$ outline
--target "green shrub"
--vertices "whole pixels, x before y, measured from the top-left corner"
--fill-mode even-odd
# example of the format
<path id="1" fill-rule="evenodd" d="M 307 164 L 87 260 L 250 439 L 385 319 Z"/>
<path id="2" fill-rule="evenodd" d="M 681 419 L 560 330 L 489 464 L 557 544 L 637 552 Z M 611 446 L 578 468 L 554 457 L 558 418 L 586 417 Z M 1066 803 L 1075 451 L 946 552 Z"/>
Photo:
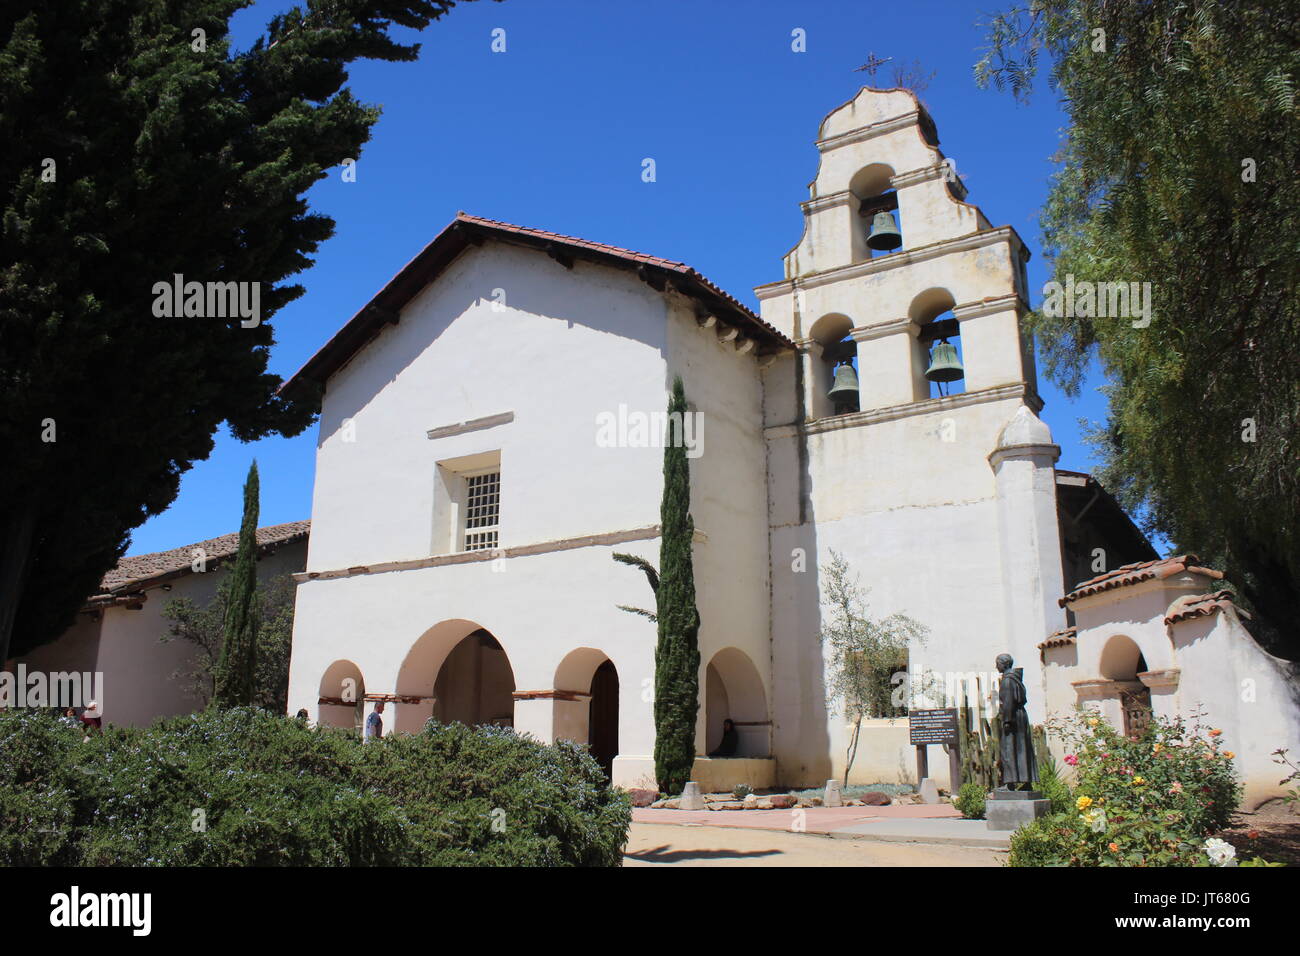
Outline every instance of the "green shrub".
<path id="1" fill-rule="evenodd" d="M 606 788 L 601 770 L 582 748 L 567 743 L 545 746 L 507 730 L 431 724 L 417 736 L 397 735 L 364 745 L 351 735 L 245 707 L 171 719 L 147 729 L 111 728 L 84 741 L 82 731 L 40 714 L 0 713 L 0 865 L 619 865 L 631 814 L 626 794 Z"/>
<path id="2" fill-rule="evenodd" d="M 1138 737 L 1125 738 L 1097 716 L 1070 723 L 1061 735 L 1074 750 L 1065 760 L 1077 770 L 1073 804 L 1062 807 L 1054 800 L 1053 813 L 1013 833 L 1008 864 L 1015 866 L 1195 866 L 1210 865 L 1205 839 L 1226 825 L 1239 800 L 1241 791 L 1232 767 L 1232 752 L 1219 750 L 1219 731 L 1213 730 L 1202 736 L 1197 728 L 1188 729 L 1181 719 L 1158 718 Z"/>
<path id="3" fill-rule="evenodd" d="M 971 781 L 962 784 L 956 797 L 952 803 L 965 819 L 984 819 L 987 792 L 981 783 Z"/>
<path id="4" fill-rule="evenodd" d="M 742 800 L 746 797 L 754 793 L 753 787 L 745 783 L 740 783 L 733 788 L 732 795 L 736 800 Z"/>
<path id="5" fill-rule="evenodd" d="M 1037 788 L 1050 803 L 1050 813 L 1064 813 L 1069 811 L 1073 804 L 1073 797 L 1070 788 L 1063 778 L 1056 760 L 1050 753 L 1044 750 L 1045 757 L 1039 763 L 1039 780 Z"/>

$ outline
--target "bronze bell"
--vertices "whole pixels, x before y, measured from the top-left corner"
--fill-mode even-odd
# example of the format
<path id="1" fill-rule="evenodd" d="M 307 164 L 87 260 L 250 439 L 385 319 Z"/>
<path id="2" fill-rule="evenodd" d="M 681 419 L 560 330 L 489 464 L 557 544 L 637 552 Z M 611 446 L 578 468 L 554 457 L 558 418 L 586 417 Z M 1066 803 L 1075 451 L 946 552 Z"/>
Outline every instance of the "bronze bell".
<path id="1" fill-rule="evenodd" d="M 948 343 L 946 339 L 933 347 L 930 359 L 930 364 L 925 373 L 925 378 L 932 382 L 951 382 L 964 378 L 964 368 L 958 356 L 956 347 Z"/>
<path id="2" fill-rule="evenodd" d="M 902 237 L 891 213 L 887 211 L 882 211 L 875 214 L 867 240 L 868 248 L 879 251 L 892 251 L 902 246 Z"/>
<path id="3" fill-rule="evenodd" d="M 847 407 L 851 410 L 858 410 L 859 384 L 856 372 L 851 364 L 845 362 L 835 369 L 833 385 L 827 394 L 834 404 L 837 410 L 843 407 Z"/>

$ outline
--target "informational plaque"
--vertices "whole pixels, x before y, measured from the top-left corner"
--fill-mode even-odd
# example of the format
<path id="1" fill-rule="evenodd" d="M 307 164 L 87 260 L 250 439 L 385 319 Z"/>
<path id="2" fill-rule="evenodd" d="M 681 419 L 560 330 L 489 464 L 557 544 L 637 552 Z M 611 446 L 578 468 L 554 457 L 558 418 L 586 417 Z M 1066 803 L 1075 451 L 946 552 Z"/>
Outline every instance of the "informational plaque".
<path id="1" fill-rule="evenodd" d="M 917 746 L 932 745 L 954 745 L 958 743 L 958 712 L 956 708 L 942 708 L 940 709 L 914 709 L 909 711 L 910 744 Z"/>

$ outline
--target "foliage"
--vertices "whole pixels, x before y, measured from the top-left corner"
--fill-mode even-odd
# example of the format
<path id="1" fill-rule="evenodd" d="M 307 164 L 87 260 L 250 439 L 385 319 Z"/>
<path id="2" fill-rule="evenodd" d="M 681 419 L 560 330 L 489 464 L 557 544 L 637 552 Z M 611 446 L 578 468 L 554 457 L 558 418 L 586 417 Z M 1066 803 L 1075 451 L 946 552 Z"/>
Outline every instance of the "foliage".
<path id="1" fill-rule="evenodd" d="M 660 581 L 656 590 L 658 639 L 655 654 L 655 763 L 659 790 L 672 794 L 680 793 L 690 778 L 695 758 L 695 737 L 699 700 L 699 678 L 700 656 L 698 645 L 699 615 L 696 604 L 693 565 L 694 524 L 690 512 L 690 485 L 689 462 L 681 428 L 685 415 L 689 414 L 682 381 L 679 375 L 674 380 L 668 408 L 668 422 L 677 423 L 678 433 L 665 442 L 661 515 Z"/>
<path id="2" fill-rule="evenodd" d="M 657 598 L 659 586 L 659 577 L 658 572 L 650 562 L 643 558 L 632 554 L 616 552 L 612 556 L 614 561 L 637 568 L 643 571 L 653 592 Z M 627 605 L 616 605 L 622 610 L 645 617 L 652 622 L 657 622 L 658 616 L 656 612 Z"/>
<path id="3" fill-rule="evenodd" d="M 997 719 L 991 693 L 985 696 L 980 680 L 976 677 L 974 691 L 963 680 L 961 689 L 958 726 L 961 742 L 962 780 L 977 783 L 986 791 L 994 790 L 1001 782 L 999 772 L 1001 721 Z M 973 700 L 975 707 L 969 706 Z"/>
<path id="4" fill-rule="evenodd" d="M 1091 315 L 1100 309 L 1079 307 L 1074 315 L 1035 310 L 1029 323 L 1042 347 L 1048 376 L 1075 395 L 1091 363 L 1098 360 L 1107 377 L 1108 422 L 1092 435 L 1105 464 L 1099 475 L 1127 506 L 1144 511 L 1147 530 L 1165 534 L 1180 550 L 1195 549 L 1225 571 L 1256 616 L 1250 627 L 1265 647 L 1292 660 L 1300 656 L 1300 631 L 1289 625 L 1300 588 L 1300 390 L 1300 301 L 1295 236 L 1300 234 L 1300 6 L 1268 0 L 1153 0 L 1141 4 L 1100 0 L 1034 0 L 1017 4 L 988 23 L 988 51 L 976 68 L 977 79 L 1027 100 L 1042 58 L 1069 118 L 1055 179 L 1040 221 L 1055 281 L 1150 283 L 1150 317 Z"/>
<path id="5" fill-rule="evenodd" d="M 1069 786 L 1062 776 L 1059 766 L 1045 745 L 1045 734 L 1042 739 L 1041 749 L 1037 752 L 1041 755 L 1038 768 L 1039 778 L 1035 787 L 1050 803 L 1050 813 L 1066 813 L 1073 807 L 1074 798 Z M 1040 747 L 1040 739 L 1035 739 L 1035 745 Z"/>
<path id="6" fill-rule="evenodd" d="M 900 673 L 906 676 L 910 646 L 925 644 L 929 629 L 903 613 L 895 613 L 881 620 L 871 619 L 866 599 L 868 591 L 861 587 L 844 557 L 831 549 L 829 563 L 820 569 L 823 582 L 823 619 L 821 641 L 830 647 L 831 655 L 827 691 L 828 703 L 840 702 L 844 716 L 854 725 L 846 755 L 845 780 L 854 762 L 863 718 L 902 716 L 907 713 L 906 702 L 896 698 L 895 678 Z"/>
<path id="7" fill-rule="evenodd" d="M 754 793 L 753 787 L 744 783 L 739 783 L 733 789 L 732 794 L 735 799 L 742 800 L 746 797 Z"/>
<path id="8" fill-rule="evenodd" d="M 1202 737 L 1199 725 L 1188 728 L 1181 718 L 1156 717 L 1140 736 L 1131 738 L 1119 734 L 1100 716 L 1077 717 L 1060 725 L 1059 733 L 1073 751 L 1065 760 L 1075 768 L 1074 805 L 1021 828 L 1012 836 L 1009 866 L 1069 865 L 1076 866 L 1208 866 L 1207 838 L 1226 826 L 1240 798 L 1240 786 L 1234 774 L 1232 752 L 1219 749 L 1220 731 L 1210 730 Z"/>
<path id="9" fill-rule="evenodd" d="M 627 795 L 605 786 L 602 771 L 580 746 L 565 742 L 545 746 L 505 729 L 429 723 L 419 735 L 396 734 L 365 746 L 348 734 L 250 708 L 235 708 L 164 720 L 147 729 L 113 728 L 89 737 L 69 722 L 38 713 L 0 712 L 0 865 L 272 865 L 276 866 L 439 865 L 619 865 L 631 818 Z"/>
<path id="10" fill-rule="evenodd" d="M 254 704 L 276 713 L 284 713 L 287 707 L 288 674 L 295 603 L 295 586 L 291 576 L 283 575 L 259 584 L 253 595 L 253 616 L 258 621 Z M 188 597 L 171 598 L 163 607 L 162 616 L 169 621 L 169 633 L 159 639 L 164 642 L 180 639 L 190 643 L 194 650 L 186 667 L 173 673 L 171 678 L 181 682 L 187 694 L 203 707 L 211 700 L 216 667 L 222 645 L 225 619 L 232 579 L 226 575 L 219 584 L 212 600 L 201 607 Z"/>
<path id="11" fill-rule="evenodd" d="M 0 444 L 5 451 L 0 517 L 0 661 L 55 639 L 124 552 L 130 531 L 174 501 L 183 472 L 209 455 L 223 421 L 238 440 L 300 433 L 313 419 L 319 396 L 309 387 L 293 398 L 276 392 L 281 380 L 267 370 L 274 314 L 304 291 L 285 280 L 306 268 L 335 225 L 329 217 L 308 211 L 307 191 L 347 159 L 356 159 L 380 113 L 347 91 L 348 66 L 357 59 L 412 61 L 420 48 L 391 39 L 390 26 L 419 30 L 448 12 L 452 0 L 308 0 L 273 17 L 251 49 L 232 50 L 229 22 L 253 0 L 12 0 L 0 6 L 0 343 Z M 245 328 L 243 316 L 156 318 L 156 282 L 259 282 L 260 323 Z"/>
<path id="12" fill-rule="evenodd" d="M 223 639 L 215 674 L 212 704 L 218 707 L 247 706 L 252 704 L 255 693 L 257 672 L 257 633 L 260 627 L 255 615 L 257 546 L 256 533 L 260 509 L 259 496 L 260 485 L 256 461 L 252 461 L 244 488 L 244 505 L 235 563 L 228 577 L 229 584 L 223 623 Z"/>
<path id="13" fill-rule="evenodd" d="M 985 819 L 985 807 L 988 791 L 984 785 L 971 781 L 962 784 L 957 795 L 953 800 L 954 807 L 967 819 Z"/>
<path id="14" fill-rule="evenodd" d="M 1289 787 L 1282 798 L 1284 802 L 1288 804 L 1293 812 L 1300 812 L 1300 767 L 1289 758 L 1289 748 L 1280 748 L 1273 752 L 1274 762 L 1278 763 L 1289 771 L 1288 775 L 1279 781 L 1279 786 Z"/>

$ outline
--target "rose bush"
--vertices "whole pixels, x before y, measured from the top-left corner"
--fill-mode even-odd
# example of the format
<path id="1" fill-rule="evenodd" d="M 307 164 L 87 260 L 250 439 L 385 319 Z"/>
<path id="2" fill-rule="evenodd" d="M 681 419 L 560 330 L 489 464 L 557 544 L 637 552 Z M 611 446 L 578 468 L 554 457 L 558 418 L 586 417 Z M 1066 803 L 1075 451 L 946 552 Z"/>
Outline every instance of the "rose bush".
<path id="1" fill-rule="evenodd" d="M 1075 770 L 1075 806 L 1062 812 L 1055 812 L 1017 831 L 1012 838 L 1008 865 L 1141 866 L 1190 866 L 1224 862 L 1220 851 L 1213 861 L 1206 849 L 1206 838 L 1226 826 L 1240 799 L 1241 787 L 1233 768 L 1233 753 L 1222 747 L 1222 734 L 1216 729 L 1204 730 L 1196 723 L 1189 727 L 1180 719 L 1155 718 L 1140 736 L 1124 737 L 1099 716 L 1084 716 L 1061 724 L 1057 731 L 1071 751 L 1064 761 Z"/>

